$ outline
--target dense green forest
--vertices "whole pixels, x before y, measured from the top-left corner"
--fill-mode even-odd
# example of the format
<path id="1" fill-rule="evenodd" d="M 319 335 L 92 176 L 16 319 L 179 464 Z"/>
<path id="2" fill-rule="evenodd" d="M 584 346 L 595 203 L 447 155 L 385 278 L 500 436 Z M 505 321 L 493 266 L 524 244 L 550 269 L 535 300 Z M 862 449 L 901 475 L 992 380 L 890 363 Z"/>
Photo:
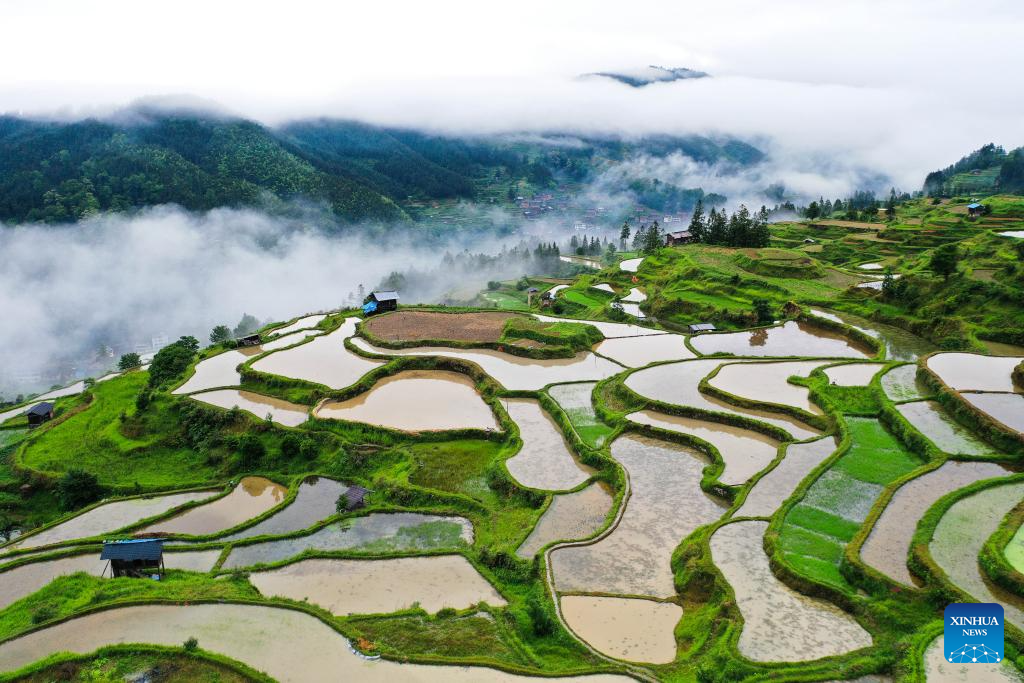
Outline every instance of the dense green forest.
<path id="1" fill-rule="evenodd" d="M 587 180 L 601 161 L 616 161 L 641 153 L 656 156 L 680 153 L 699 161 L 747 165 L 764 158 L 758 149 L 737 140 L 714 141 L 708 138 L 660 136 L 629 141 L 613 138 L 573 138 L 571 146 L 561 134 L 526 141 L 511 137 L 449 137 L 408 130 L 388 129 L 348 121 L 318 120 L 294 122 L 275 130 L 247 120 L 189 114 L 133 112 L 133 116 L 66 123 L 0 116 L 0 221 L 68 222 L 100 212 L 174 203 L 195 211 L 224 206 L 269 206 L 299 198 L 324 203 L 343 221 L 371 220 L 390 221 L 408 218 L 403 204 L 411 201 L 479 198 L 482 188 L 515 187 L 520 180 L 535 188 Z"/>
<path id="2" fill-rule="evenodd" d="M 1015 149 L 1007 153 L 1003 147 L 990 143 L 972 152 L 946 168 L 934 171 L 927 175 L 924 185 L 925 192 L 932 196 L 950 196 L 963 193 L 988 193 L 998 191 L 1006 193 L 1024 193 L 1024 147 Z"/>

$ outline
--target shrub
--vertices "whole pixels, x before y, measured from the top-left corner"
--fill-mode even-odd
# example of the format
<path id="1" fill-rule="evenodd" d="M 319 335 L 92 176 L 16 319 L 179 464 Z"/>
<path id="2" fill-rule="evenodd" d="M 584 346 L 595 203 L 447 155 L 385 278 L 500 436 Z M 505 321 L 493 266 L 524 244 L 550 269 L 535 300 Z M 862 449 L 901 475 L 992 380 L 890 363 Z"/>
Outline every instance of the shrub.
<path id="1" fill-rule="evenodd" d="M 252 434 L 245 434 L 240 437 L 238 443 L 238 450 L 240 457 L 240 464 L 243 469 L 254 469 L 267 453 L 264 445 L 258 437 Z"/>
<path id="2" fill-rule="evenodd" d="M 118 370 L 125 371 L 139 367 L 142 365 L 140 354 L 131 352 L 122 355 L 119 360 L 118 365 Z"/>
<path id="3" fill-rule="evenodd" d="M 287 459 L 292 459 L 300 455 L 300 441 L 297 435 L 289 434 L 282 439 L 280 446 L 280 452 L 283 457 Z"/>
<path id="4" fill-rule="evenodd" d="M 312 460 L 318 457 L 319 453 L 319 447 L 316 441 L 310 437 L 306 437 L 301 440 L 299 448 L 299 454 L 303 459 Z"/>
<path id="5" fill-rule="evenodd" d="M 184 642 L 183 647 L 186 652 L 192 653 L 198 649 L 198 639 L 194 637 L 190 637 Z"/>
<path id="6" fill-rule="evenodd" d="M 181 377 L 191 362 L 198 349 L 198 342 L 194 337 L 184 336 L 177 341 L 161 349 L 155 355 L 149 369 L 150 374 L 149 383 L 151 387 L 157 387 L 168 381 Z"/>
<path id="7" fill-rule="evenodd" d="M 536 635 L 541 637 L 549 635 L 554 632 L 555 627 L 553 618 L 545 607 L 540 599 L 535 596 L 530 598 L 527 604 L 527 612 L 530 619 L 533 631 Z"/>
<path id="8" fill-rule="evenodd" d="M 63 510 L 68 511 L 83 507 L 100 499 L 103 493 L 103 489 L 100 485 L 96 476 L 83 470 L 71 469 L 60 480 L 57 486 L 57 494 L 58 500 Z"/>

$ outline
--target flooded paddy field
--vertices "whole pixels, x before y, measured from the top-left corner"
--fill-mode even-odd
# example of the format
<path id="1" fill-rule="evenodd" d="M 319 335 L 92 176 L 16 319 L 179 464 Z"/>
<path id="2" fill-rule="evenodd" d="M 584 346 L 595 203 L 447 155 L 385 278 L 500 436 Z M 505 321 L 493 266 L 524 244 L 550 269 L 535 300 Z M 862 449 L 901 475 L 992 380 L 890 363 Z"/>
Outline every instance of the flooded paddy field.
<path id="1" fill-rule="evenodd" d="M 214 534 L 236 526 L 271 509 L 282 502 L 287 495 L 287 488 L 265 478 L 252 476 L 242 478 L 234 489 L 227 495 L 209 503 L 186 511 L 180 515 L 149 525 L 138 533 L 156 533 L 200 536 Z"/>
<path id="2" fill-rule="evenodd" d="M 662 664 L 672 662 L 675 658 L 677 646 L 673 631 L 683 614 L 682 608 L 675 604 L 641 599 L 602 596 L 568 595 L 560 599 L 562 614 L 570 628 L 581 638 L 599 651 L 609 656 L 627 661 Z"/>
<path id="3" fill-rule="evenodd" d="M 592 401 L 592 393 L 597 383 L 589 382 L 558 385 L 549 387 L 547 392 L 565 412 L 577 433 L 585 442 L 594 447 L 600 447 L 612 430 L 597 417 Z"/>
<path id="4" fill-rule="evenodd" d="M 621 271 L 628 272 L 637 272 L 641 263 L 644 261 L 644 256 L 639 258 L 626 259 L 620 262 L 619 266 Z"/>
<path id="5" fill-rule="evenodd" d="M 946 413 L 940 404 L 934 401 L 917 401 L 897 405 L 896 408 L 908 422 L 935 444 L 942 451 L 952 454 L 980 455 L 991 454 L 994 450 L 972 434 L 969 430 L 962 426 Z"/>
<path id="6" fill-rule="evenodd" d="M 1004 556 L 1013 568 L 1018 572 L 1024 574 L 1024 525 L 1018 527 L 1013 537 L 1004 549 Z"/>
<path id="7" fill-rule="evenodd" d="M 1011 356 L 1024 357 L 1024 346 L 1021 346 L 988 340 L 980 339 L 978 341 L 982 344 L 991 355 L 998 356 Z"/>
<path id="8" fill-rule="evenodd" d="M 721 502 L 705 494 L 698 486 L 707 460 L 695 451 L 652 439 L 631 435 L 618 438 L 611 446 L 611 455 L 629 472 L 632 492 L 618 526 L 610 534 L 594 544 L 556 549 L 550 554 L 555 586 L 559 591 L 613 593 L 662 597 L 674 595 L 675 591 L 670 562 L 672 553 L 681 540 L 699 527 L 720 517 L 725 509 Z"/>
<path id="9" fill-rule="evenodd" d="M 800 441 L 820 435 L 817 430 L 790 417 L 767 411 L 739 407 L 701 393 L 699 389 L 699 382 L 722 363 L 721 359 L 699 359 L 659 366 L 635 372 L 625 379 L 625 385 L 638 394 L 649 399 L 680 406 L 689 406 L 715 412 L 738 415 L 758 420 L 781 428 Z"/>
<path id="10" fill-rule="evenodd" d="M 278 596 L 300 601 L 307 600 L 337 615 L 389 613 L 407 609 L 418 603 L 426 612 L 435 613 L 443 608 L 465 609 L 483 601 L 496 608 L 507 602 L 461 554 L 374 560 L 316 559 L 305 560 L 277 569 L 250 574 L 250 581 L 266 596 Z"/>
<path id="11" fill-rule="evenodd" d="M 447 312 L 404 310 L 388 314 L 370 317 L 364 324 L 365 329 L 374 337 L 387 341 L 406 341 L 447 340 L 484 343 L 500 341 L 507 320 L 520 316 L 511 313 L 499 312 L 445 313 Z"/>
<path id="12" fill-rule="evenodd" d="M 626 296 L 622 297 L 619 301 L 631 303 L 640 303 L 647 300 L 647 295 L 640 289 L 636 287 L 632 287 Z"/>
<path id="13" fill-rule="evenodd" d="M 622 302 L 618 304 L 621 307 L 622 311 L 631 316 L 638 319 L 645 319 L 647 316 L 641 309 L 638 303 Z"/>
<path id="14" fill-rule="evenodd" d="M 254 356 L 297 343 L 308 336 L 320 335 L 319 331 L 312 333 L 295 333 L 278 337 L 274 340 L 260 345 L 230 350 L 200 361 L 195 367 L 194 374 L 182 385 L 173 391 L 174 394 L 187 394 L 219 387 L 234 386 L 241 384 L 241 376 L 235 368 Z"/>
<path id="15" fill-rule="evenodd" d="M 522 485 L 531 488 L 546 490 L 565 490 L 574 488 L 584 482 L 593 474 L 593 470 L 579 462 L 570 449 L 557 425 L 547 412 L 543 410 L 536 399 L 519 398 L 505 400 L 504 404 L 509 415 L 519 428 L 522 445 L 521 450 L 505 462 L 508 472 Z"/>
<path id="16" fill-rule="evenodd" d="M 984 543 L 994 532 L 1004 517 L 1024 496 L 1024 483 L 1010 483 L 988 488 L 957 501 L 942 517 L 935 529 L 929 548 L 933 559 L 955 585 L 982 602 L 998 602 L 1003 605 L 1006 619 L 1019 628 L 1024 627 L 1024 600 L 988 582 L 978 564 L 978 555 Z"/>
<path id="17" fill-rule="evenodd" d="M 122 529 L 143 520 L 168 512 L 181 505 L 206 499 L 215 495 L 219 492 L 207 490 L 108 502 L 41 532 L 24 538 L 18 542 L 4 548 L 0 552 L 39 547 L 82 538 L 92 537 Z"/>
<path id="18" fill-rule="evenodd" d="M 816 580 L 843 589 L 848 589 L 848 583 L 838 569 L 846 546 L 857 532 L 886 485 L 918 467 L 922 463 L 898 441 L 875 419 L 846 417 L 852 440 L 849 449 L 809 487 L 803 499 L 788 511 L 779 538 L 782 557 L 792 566 Z"/>
<path id="19" fill-rule="evenodd" d="M 821 409 L 810 401 L 808 388 L 791 384 L 786 379 L 791 376 L 807 377 L 815 368 L 825 365 L 828 361 L 797 361 L 790 362 L 727 364 L 722 367 L 716 376 L 708 381 L 711 385 L 734 395 L 762 402 L 787 405 L 815 414 L 822 414 Z"/>
<path id="20" fill-rule="evenodd" d="M 534 318 L 546 322 L 567 322 L 591 325 L 596 328 L 607 338 L 669 334 L 666 331 L 632 324 L 555 317 L 538 314 L 534 314 Z"/>
<path id="21" fill-rule="evenodd" d="M 917 378 L 918 365 L 903 365 L 891 369 L 882 376 L 880 381 L 883 391 L 891 401 L 903 401 L 920 399 L 932 393 Z"/>
<path id="22" fill-rule="evenodd" d="M 729 333 L 700 334 L 691 338 L 691 345 L 703 354 L 729 353 L 739 356 L 773 356 L 784 357 L 801 356 L 835 358 L 865 358 L 873 355 L 870 350 L 851 339 L 830 330 L 801 321 L 789 321 L 781 326 Z"/>
<path id="23" fill-rule="evenodd" d="M 349 488 L 346 484 L 324 477 L 308 477 L 301 483 L 294 500 L 280 511 L 257 524 L 222 539 L 228 541 L 263 535 L 282 535 L 305 529 L 335 514 L 337 498 Z"/>
<path id="24" fill-rule="evenodd" d="M 882 367 L 880 363 L 851 363 L 827 368 L 823 371 L 830 384 L 841 386 L 867 386 Z"/>
<path id="25" fill-rule="evenodd" d="M 404 349 L 386 349 L 373 346 L 361 338 L 355 338 L 353 343 L 367 352 L 388 356 L 433 356 L 454 358 L 477 364 L 489 375 L 507 389 L 539 390 L 548 384 L 603 379 L 623 371 L 622 366 L 588 352 L 581 352 L 570 358 L 548 359 L 533 359 L 485 349 L 457 349 L 446 347 L 420 347 Z"/>
<path id="26" fill-rule="evenodd" d="M 253 370 L 318 383 L 333 389 L 340 389 L 351 385 L 367 373 L 380 366 L 382 362 L 363 358 L 345 349 L 344 340 L 354 335 L 359 318 L 348 318 L 338 329 L 326 335 L 322 335 L 301 346 L 272 353 L 254 363 Z"/>
<path id="27" fill-rule="evenodd" d="M 924 670 L 926 683 L 973 683 L 979 681 L 990 683 L 1022 683 L 1024 676 L 1013 665 L 1011 660 L 1007 659 L 999 663 L 956 663 L 948 662 L 943 649 L 943 636 L 939 635 L 928 647 L 924 656 Z"/>
<path id="28" fill-rule="evenodd" d="M 958 391 L 1015 392 L 1011 377 L 1012 371 L 1024 358 L 1016 357 L 989 356 L 967 353 L 941 353 L 930 357 L 927 361 L 927 366 L 949 386 Z"/>
<path id="29" fill-rule="evenodd" d="M 815 316 L 846 324 L 882 342 L 885 348 L 885 357 L 890 360 L 901 360 L 912 361 L 932 351 L 936 350 L 936 346 L 924 339 L 897 327 L 878 322 L 849 313 L 838 311 L 828 311 L 812 308 L 809 310 Z"/>
<path id="30" fill-rule="evenodd" d="M 235 407 L 248 412 L 261 419 L 271 416 L 273 421 L 279 424 L 292 427 L 300 425 L 308 419 L 309 407 L 280 399 L 247 391 L 232 389 L 221 389 L 194 394 L 190 397 L 195 400 L 226 409 Z"/>
<path id="31" fill-rule="evenodd" d="M 965 392 L 960 395 L 970 403 L 987 414 L 1000 423 L 1012 430 L 1024 433 L 1024 395 L 1008 393 L 977 393 Z"/>
<path id="32" fill-rule="evenodd" d="M 306 536 L 271 541 L 233 548 L 222 568 L 227 569 L 280 562 L 296 556 L 307 550 L 332 551 L 389 552 L 457 549 L 473 543 L 473 524 L 464 518 L 404 512 L 400 513 L 376 513 L 334 522 Z"/>
<path id="33" fill-rule="evenodd" d="M 948 461 L 935 470 L 909 481 L 898 489 L 875 524 L 860 551 L 861 560 L 894 580 L 910 586 L 916 585 L 907 567 L 907 558 L 918 522 L 932 505 L 945 495 L 977 481 L 1007 475 L 1007 469 L 994 463 Z"/>
<path id="34" fill-rule="evenodd" d="M 326 314 L 314 314 L 299 318 L 294 322 L 285 326 L 271 330 L 267 335 L 276 336 L 284 336 L 300 330 L 304 330 L 316 327 L 320 322 L 326 318 Z"/>
<path id="35" fill-rule="evenodd" d="M 672 334 L 665 334 L 607 339 L 595 345 L 593 350 L 627 367 L 641 367 L 654 362 L 691 359 L 696 356 L 686 347 L 684 337 Z"/>
<path id="36" fill-rule="evenodd" d="M 754 661 L 806 661 L 842 654 L 872 645 L 872 637 L 851 616 L 830 603 L 802 595 L 783 583 L 773 574 L 763 548 L 763 537 L 769 523 L 760 521 L 741 521 L 727 524 L 718 529 L 710 539 L 712 559 L 736 594 L 736 601 L 744 622 L 738 645 L 739 652 Z"/>
<path id="37" fill-rule="evenodd" d="M 591 288 L 610 293 L 615 293 L 614 288 L 610 284 L 606 283 L 598 283 L 600 284 L 591 285 Z"/>
<path id="38" fill-rule="evenodd" d="M 79 617 L 16 639 L 0 645 L 0 671 L 16 669 L 57 652 L 87 653 L 106 645 L 139 641 L 141 632 L 147 644 L 178 646 L 190 637 L 196 637 L 201 648 L 242 662 L 284 683 L 301 683 L 356 680 L 366 683 L 390 683 L 397 680 L 446 683 L 474 683 L 480 681 L 513 681 L 529 679 L 487 668 L 419 665 L 361 658 L 352 651 L 346 639 L 317 618 L 300 611 L 255 605 L 206 604 L 186 606 L 152 605 L 119 608 Z M 628 677 L 604 675 L 561 679 L 600 683 L 608 681 L 631 681 Z"/>
<path id="39" fill-rule="evenodd" d="M 776 456 L 779 442 L 761 433 L 729 425 L 667 414 L 649 410 L 643 410 L 628 415 L 627 419 L 637 423 L 695 436 L 713 445 L 719 452 L 725 464 L 725 468 L 719 477 L 720 482 L 729 485 L 741 485 L 769 465 Z"/>
<path id="40" fill-rule="evenodd" d="M 429 370 L 413 370 L 400 372 L 379 381 L 366 392 L 345 401 L 326 401 L 313 412 L 316 417 L 324 419 L 336 419 L 367 423 L 387 428 L 408 431 L 438 431 L 471 428 L 496 431 L 500 427 L 490 407 L 477 392 L 475 382 L 468 376 L 457 372 Z"/>
<path id="41" fill-rule="evenodd" d="M 788 445 L 783 460 L 774 468 L 760 479 L 748 493 L 743 503 L 734 516 L 766 517 L 771 516 L 794 491 L 803 479 L 834 452 L 837 446 L 834 438 L 826 437 L 811 442 Z"/>
<path id="42" fill-rule="evenodd" d="M 530 559 L 545 546 L 553 541 L 564 540 L 577 540 L 591 537 L 603 526 L 614 501 L 610 488 L 604 482 L 595 482 L 580 491 L 553 496 L 551 503 L 521 546 L 517 549 L 516 554 L 523 559 Z"/>

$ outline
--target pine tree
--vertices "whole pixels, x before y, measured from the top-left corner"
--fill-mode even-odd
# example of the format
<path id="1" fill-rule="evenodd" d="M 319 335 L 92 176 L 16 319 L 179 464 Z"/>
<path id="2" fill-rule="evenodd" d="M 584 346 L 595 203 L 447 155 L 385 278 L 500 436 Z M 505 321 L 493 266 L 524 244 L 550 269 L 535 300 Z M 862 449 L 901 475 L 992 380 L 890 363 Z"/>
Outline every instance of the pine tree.
<path id="1" fill-rule="evenodd" d="M 688 229 L 695 241 L 700 242 L 705 241 L 705 226 L 702 200 L 698 200 L 695 206 Z"/>
<path id="2" fill-rule="evenodd" d="M 631 233 L 630 226 L 628 219 L 623 223 L 620 233 L 620 248 L 625 249 Z"/>
<path id="3" fill-rule="evenodd" d="M 657 221 L 654 221 L 646 233 L 644 238 L 643 247 L 643 251 L 648 254 L 653 253 L 659 249 L 662 245 L 662 237 L 659 225 Z"/>

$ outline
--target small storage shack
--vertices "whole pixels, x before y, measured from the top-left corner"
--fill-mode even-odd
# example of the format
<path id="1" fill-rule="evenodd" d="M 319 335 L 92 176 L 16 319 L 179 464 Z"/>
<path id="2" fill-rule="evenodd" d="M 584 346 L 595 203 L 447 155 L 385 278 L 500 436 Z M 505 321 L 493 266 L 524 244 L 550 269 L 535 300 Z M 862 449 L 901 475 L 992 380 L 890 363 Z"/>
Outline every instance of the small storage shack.
<path id="1" fill-rule="evenodd" d="M 664 237 L 666 247 L 687 244 L 693 241 L 693 236 L 691 232 L 686 230 L 667 233 Z"/>
<path id="2" fill-rule="evenodd" d="M 716 328 L 713 324 L 709 323 L 701 323 L 699 324 L 692 324 L 688 326 L 690 332 L 694 333 L 703 332 L 711 332 L 716 330 Z"/>
<path id="3" fill-rule="evenodd" d="M 376 291 L 371 293 L 362 307 L 364 314 L 369 315 L 375 313 L 379 313 L 397 310 L 399 296 L 397 291 Z"/>
<path id="4" fill-rule="evenodd" d="M 984 211 L 984 205 L 980 203 L 972 203 L 967 205 L 967 212 L 970 217 L 977 217 L 982 215 Z"/>
<path id="5" fill-rule="evenodd" d="M 125 577 L 162 577 L 164 572 L 163 553 L 163 539 L 136 539 L 117 541 L 105 541 L 101 553 L 101 560 L 109 561 L 110 565 L 112 578 Z"/>
<path id="6" fill-rule="evenodd" d="M 261 338 L 259 334 L 255 333 L 242 337 L 237 340 L 238 345 L 245 347 L 256 346 L 261 344 Z"/>
<path id="7" fill-rule="evenodd" d="M 54 406 L 51 402 L 42 402 L 33 406 L 26 411 L 29 426 L 37 426 L 53 418 Z"/>
<path id="8" fill-rule="evenodd" d="M 342 495 L 345 502 L 345 510 L 350 511 L 361 508 L 365 506 L 365 499 L 370 490 L 358 485 L 351 485 Z"/>

